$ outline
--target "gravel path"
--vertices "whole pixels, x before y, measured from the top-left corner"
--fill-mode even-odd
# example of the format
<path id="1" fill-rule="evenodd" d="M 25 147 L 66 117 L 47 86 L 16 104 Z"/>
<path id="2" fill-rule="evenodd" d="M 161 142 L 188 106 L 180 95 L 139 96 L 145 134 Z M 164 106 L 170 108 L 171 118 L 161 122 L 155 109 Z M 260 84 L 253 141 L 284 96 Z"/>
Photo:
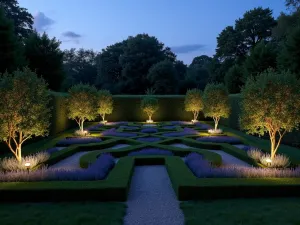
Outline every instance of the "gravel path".
<path id="1" fill-rule="evenodd" d="M 181 210 L 170 180 L 166 168 L 163 166 L 136 166 L 133 174 L 127 205 L 127 213 L 124 219 L 124 225 L 184 225 L 184 216 Z"/>
<path id="2" fill-rule="evenodd" d="M 54 169 L 62 168 L 67 169 L 80 169 L 79 161 L 81 156 L 89 152 L 87 151 L 83 152 L 80 152 L 76 153 L 69 157 L 49 167 L 49 168 Z"/>
<path id="3" fill-rule="evenodd" d="M 251 167 L 251 165 L 225 152 L 220 150 L 208 150 L 206 151 L 214 152 L 220 155 L 221 155 L 223 164 L 224 166 L 233 165 L 241 166 L 246 167 Z"/>
<path id="4" fill-rule="evenodd" d="M 118 149 L 130 146 L 131 145 L 125 144 L 118 144 L 110 148 L 113 149 Z"/>
<path id="5" fill-rule="evenodd" d="M 179 147 L 177 148 L 182 148 L 186 149 L 187 148 L 191 148 L 191 147 L 185 144 L 180 143 L 176 143 L 174 144 L 170 144 L 170 146 Z"/>

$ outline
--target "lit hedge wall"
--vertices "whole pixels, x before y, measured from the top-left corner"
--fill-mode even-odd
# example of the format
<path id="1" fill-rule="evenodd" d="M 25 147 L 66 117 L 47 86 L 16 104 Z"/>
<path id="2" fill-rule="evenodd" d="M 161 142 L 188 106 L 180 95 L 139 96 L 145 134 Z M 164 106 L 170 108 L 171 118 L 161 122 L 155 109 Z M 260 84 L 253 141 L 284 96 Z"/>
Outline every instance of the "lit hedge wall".
<path id="1" fill-rule="evenodd" d="M 114 109 L 112 114 L 107 116 L 108 121 L 146 121 L 148 117 L 145 113 L 143 113 L 140 106 L 141 100 L 144 96 L 142 95 L 113 95 L 114 103 Z M 166 121 L 179 120 L 190 121 L 193 117 L 192 113 L 184 111 L 184 95 L 157 95 L 155 96 L 159 101 L 159 108 L 157 112 L 153 116 L 153 121 Z M 199 114 L 199 120 L 204 120 L 203 114 Z"/>

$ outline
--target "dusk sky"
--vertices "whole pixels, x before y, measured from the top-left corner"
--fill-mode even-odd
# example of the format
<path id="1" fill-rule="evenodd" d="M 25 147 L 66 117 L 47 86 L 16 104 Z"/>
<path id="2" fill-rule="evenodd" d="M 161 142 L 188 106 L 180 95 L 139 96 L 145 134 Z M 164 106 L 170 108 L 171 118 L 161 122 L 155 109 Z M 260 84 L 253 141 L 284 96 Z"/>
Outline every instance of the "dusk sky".
<path id="1" fill-rule="evenodd" d="M 93 49 L 96 51 L 100 51 L 107 46 L 123 40 L 130 36 L 134 36 L 140 33 L 146 33 L 156 37 L 167 46 L 171 47 L 173 51 L 177 54 L 177 58 L 189 64 L 195 56 L 205 54 L 211 56 L 214 54 L 216 46 L 216 38 L 221 31 L 228 25 L 234 25 L 235 20 L 243 16 L 246 11 L 254 8 L 260 6 L 264 8 L 268 7 L 273 10 L 273 14 L 276 19 L 281 11 L 285 11 L 284 0 L 189 0 L 185 1 L 179 0 L 81 0 L 19 0 L 20 6 L 27 8 L 35 17 L 35 28 L 40 32 L 46 31 L 50 37 L 56 36 L 62 42 L 61 49 L 78 48 Z"/>

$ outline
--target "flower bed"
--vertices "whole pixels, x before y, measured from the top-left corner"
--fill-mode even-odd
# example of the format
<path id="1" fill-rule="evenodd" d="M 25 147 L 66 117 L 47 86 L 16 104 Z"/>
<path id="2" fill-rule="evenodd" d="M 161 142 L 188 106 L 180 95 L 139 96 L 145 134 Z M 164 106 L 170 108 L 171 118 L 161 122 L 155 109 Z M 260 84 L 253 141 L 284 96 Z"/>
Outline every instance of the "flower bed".
<path id="1" fill-rule="evenodd" d="M 218 167 L 214 167 L 209 164 L 206 160 L 204 160 L 202 156 L 196 153 L 190 153 L 186 158 L 185 162 L 188 167 L 193 173 L 196 177 L 201 178 L 294 178 L 300 178 L 300 167 L 295 169 L 282 169 L 266 168 L 246 167 L 234 166 Z"/>
<path id="2" fill-rule="evenodd" d="M 131 152 L 127 155 L 129 156 L 133 156 L 146 155 L 164 155 L 173 156 L 173 153 L 170 151 L 160 149 L 152 148 L 146 148 L 139 151 Z"/>
<path id="3" fill-rule="evenodd" d="M 241 140 L 235 137 L 227 136 L 207 136 L 203 137 L 200 137 L 195 140 L 203 142 L 222 143 L 235 144 L 240 144 L 242 143 Z"/>
<path id="4" fill-rule="evenodd" d="M 170 126 L 163 126 L 162 129 L 164 129 L 171 130 L 176 128 L 176 126 L 172 125 L 168 125 Z"/>
<path id="5" fill-rule="evenodd" d="M 138 138 L 135 140 L 146 142 L 156 142 L 162 139 L 158 137 L 144 137 L 142 138 Z"/>
<path id="6" fill-rule="evenodd" d="M 101 180 L 105 179 L 108 174 L 115 164 L 115 159 L 109 154 L 102 154 L 97 160 L 86 169 L 69 170 L 63 169 L 49 169 L 45 167 L 34 171 L 29 172 L 25 171 L 18 171 L 12 172 L 0 173 L 0 182 L 23 182 L 46 181 L 59 181 L 57 180 L 66 181 L 78 181 L 97 180 Z"/>
<path id="7" fill-rule="evenodd" d="M 99 128 L 103 127 L 103 124 L 99 123 L 101 124 L 99 124 L 86 128 L 87 131 L 98 131 L 99 129 Z"/>
<path id="8" fill-rule="evenodd" d="M 134 137 L 138 135 L 134 133 L 133 133 L 117 132 L 115 128 L 113 128 L 102 132 L 102 135 L 107 136 L 123 137 Z"/>
<path id="9" fill-rule="evenodd" d="M 176 132 L 164 133 L 163 136 L 168 137 L 179 137 L 189 135 L 193 135 L 198 134 L 198 131 L 195 130 L 191 128 L 184 128 L 183 131 L 179 132 Z"/>
<path id="10" fill-rule="evenodd" d="M 63 139 L 58 142 L 57 142 L 56 146 L 58 147 L 59 146 L 68 146 L 78 144 L 86 144 L 95 143 L 99 143 L 103 140 L 99 138 L 89 137 L 70 137 L 72 138 L 67 138 Z"/>
<path id="11" fill-rule="evenodd" d="M 238 148 L 247 152 L 248 151 L 252 149 L 255 149 L 255 147 L 247 145 L 241 144 L 235 144 L 237 145 L 232 145 Z"/>
<path id="12" fill-rule="evenodd" d="M 156 133 L 159 131 L 155 128 L 149 127 L 150 128 L 145 128 L 140 131 L 143 133 Z"/>
<path id="13" fill-rule="evenodd" d="M 195 125 L 196 127 L 202 130 L 206 130 L 214 128 L 213 127 L 209 125 L 198 122 L 196 122 Z"/>
<path id="14" fill-rule="evenodd" d="M 122 129 L 127 130 L 137 130 L 140 128 L 136 126 L 125 126 L 123 125 L 119 127 Z"/>

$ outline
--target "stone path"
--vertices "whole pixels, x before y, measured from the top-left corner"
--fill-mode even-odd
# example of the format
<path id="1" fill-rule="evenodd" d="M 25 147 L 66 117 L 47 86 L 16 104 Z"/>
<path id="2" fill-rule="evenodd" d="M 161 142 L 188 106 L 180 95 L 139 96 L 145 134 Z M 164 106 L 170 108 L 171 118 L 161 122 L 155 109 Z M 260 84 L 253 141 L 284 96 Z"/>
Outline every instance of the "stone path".
<path id="1" fill-rule="evenodd" d="M 184 216 L 181 210 L 170 180 L 165 166 L 136 166 L 133 174 L 127 205 L 127 213 L 124 219 L 124 225 L 184 225 Z"/>
<path id="2" fill-rule="evenodd" d="M 80 169 L 79 161 L 81 156 L 89 152 L 87 151 L 83 152 L 80 152 L 76 153 L 71 156 L 66 158 L 51 166 L 48 168 L 55 169 L 63 168 L 66 169 Z"/>
<path id="3" fill-rule="evenodd" d="M 251 167 L 251 165 L 225 152 L 220 150 L 206 150 L 209 151 L 214 152 L 218 154 L 222 157 L 222 161 L 224 166 L 229 166 L 230 164 L 230 166 L 234 165 L 246 167 Z"/>

